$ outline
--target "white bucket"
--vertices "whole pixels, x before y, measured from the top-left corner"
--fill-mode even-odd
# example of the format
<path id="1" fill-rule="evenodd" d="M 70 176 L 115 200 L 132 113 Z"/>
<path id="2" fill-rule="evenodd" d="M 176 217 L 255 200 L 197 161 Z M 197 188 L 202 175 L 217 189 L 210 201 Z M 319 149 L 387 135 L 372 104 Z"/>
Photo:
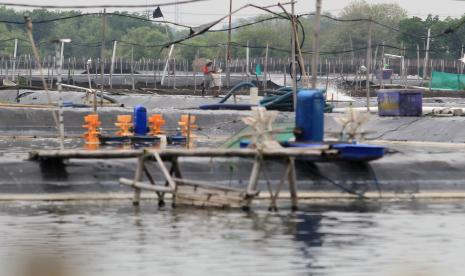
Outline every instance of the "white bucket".
<path id="1" fill-rule="evenodd" d="M 250 93 L 250 99 L 249 103 L 253 105 L 257 105 L 259 101 L 258 96 L 258 88 L 256 87 L 251 87 L 249 91 Z"/>
<path id="2" fill-rule="evenodd" d="M 212 76 L 213 84 L 214 87 L 222 87 L 222 84 L 221 73 L 212 73 L 211 76 Z"/>

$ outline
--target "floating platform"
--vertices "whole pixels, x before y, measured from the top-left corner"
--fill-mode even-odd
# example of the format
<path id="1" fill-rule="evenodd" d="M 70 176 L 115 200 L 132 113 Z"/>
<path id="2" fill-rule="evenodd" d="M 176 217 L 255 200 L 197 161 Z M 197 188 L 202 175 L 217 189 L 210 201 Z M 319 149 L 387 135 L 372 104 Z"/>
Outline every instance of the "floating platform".
<path id="1" fill-rule="evenodd" d="M 296 170 L 295 164 L 296 160 L 315 163 L 320 162 L 333 162 L 344 161 L 340 156 L 340 150 L 334 149 L 329 145 L 321 144 L 310 147 L 276 148 L 259 150 L 255 149 L 211 149 L 207 148 L 191 149 L 155 149 L 133 150 L 97 150 L 93 151 L 85 150 L 39 151 L 30 152 L 28 159 L 41 162 L 41 167 L 64 167 L 64 160 L 75 159 L 112 159 L 133 158 L 138 160 L 133 179 L 120 178 L 119 183 L 134 188 L 133 204 L 139 205 L 142 189 L 157 193 L 160 205 L 164 205 L 164 197 L 167 193 L 173 195 L 173 205 L 191 205 L 203 207 L 242 208 L 249 209 L 252 201 L 259 193 L 258 188 L 259 179 L 263 176 L 267 179 L 267 187 L 270 194 L 270 209 L 277 209 L 277 200 L 285 182 L 288 182 L 293 209 L 297 209 L 298 200 Z M 252 169 L 246 189 L 231 188 L 205 181 L 192 180 L 184 178 L 177 159 L 182 157 L 233 158 L 246 158 L 254 160 Z M 273 190 L 264 166 L 267 160 L 279 161 L 287 167 L 280 178 L 278 186 Z M 158 184 L 147 166 L 147 162 L 156 162 L 158 168 L 161 172 L 165 180 L 165 185 Z M 171 163 L 170 170 L 165 166 L 165 162 Z M 352 191 L 348 189 L 340 188 L 348 193 Z M 144 174 L 148 181 L 143 182 Z M 362 197 L 364 195 L 352 192 L 357 195 Z"/>

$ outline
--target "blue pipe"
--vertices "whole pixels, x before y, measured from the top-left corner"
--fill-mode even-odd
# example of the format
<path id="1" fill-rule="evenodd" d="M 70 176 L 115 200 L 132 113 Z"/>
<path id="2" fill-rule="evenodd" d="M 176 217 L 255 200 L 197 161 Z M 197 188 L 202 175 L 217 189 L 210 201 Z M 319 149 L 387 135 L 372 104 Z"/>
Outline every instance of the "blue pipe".
<path id="1" fill-rule="evenodd" d="M 219 103 L 223 103 L 227 101 L 236 91 L 242 88 L 245 88 L 256 87 L 253 83 L 249 82 L 241 82 L 233 87 L 225 96 Z"/>

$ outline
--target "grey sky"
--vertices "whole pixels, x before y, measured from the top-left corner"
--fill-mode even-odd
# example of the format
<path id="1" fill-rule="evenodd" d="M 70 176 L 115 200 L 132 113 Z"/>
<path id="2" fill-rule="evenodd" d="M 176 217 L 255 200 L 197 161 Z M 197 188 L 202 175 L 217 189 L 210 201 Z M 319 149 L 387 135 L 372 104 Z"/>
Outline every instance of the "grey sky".
<path id="1" fill-rule="evenodd" d="M 465 13 L 465 1 L 441 0 L 366 0 L 370 3 L 397 3 L 408 11 L 409 14 L 423 17 L 430 13 L 444 17 L 449 16 L 458 17 Z M 211 0 L 203 2 L 179 6 L 180 18 L 179 22 L 189 25 L 196 25 L 208 22 L 213 20 L 228 12 L 229 6 L 229 0 Z M 0 0 L 0 2 L 40 4 L 70 5 L 70 1 L 74 4 L 87 4 L 91 5 L 102 4 L 154 4 L 164 2 L 175 1 L 173 0 L 76 0 L 72 1 L 54 0 Z M 323 0 L 323 11 L 327 11 L 336 14 L 351 1 L 349 0 Z M 313 11 L 315 4 L 315 0 L 297 0 L 296 9 L 296 13 L 303 13 Z M 273 0 L 233 0 L 233 9 L 249 3 L 253 3 L 259 5 L 269 5 L 279 2 Z M 235 18 L 253 16 L 261 12 L 253 8 L 249 8 L 237 14 Z M 166 7 L 162 9 L 167 20 L 174 21 L 174 7 Z M 280 2 L 285 2 L 288 0 L 282 0 Z M 140 9 L 135 11 L 141 11 Z"/>

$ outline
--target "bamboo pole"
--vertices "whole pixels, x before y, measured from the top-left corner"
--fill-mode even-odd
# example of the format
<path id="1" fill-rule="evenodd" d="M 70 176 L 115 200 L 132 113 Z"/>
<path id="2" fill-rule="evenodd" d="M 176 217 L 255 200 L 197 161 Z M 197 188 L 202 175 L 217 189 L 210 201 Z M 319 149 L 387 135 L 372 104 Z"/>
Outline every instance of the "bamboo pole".
<path id="1" fill-rule="evenodd" d="M 226 69 L 226 86 L 229 87 L 230 87 L 230 73 L 231 53 L 231 45 L 232 29 L 231 31 L 232 25 L 232 0 L 230 0 L 229 15 L 228 21 L 229 25 L 228 30 L 228 39 L 227 50 Z"/>
<path id="2" fill-rule="evenodd" d="M 132 180 L 124 178 L 120 178 L 118 183 L 132 187 L 136 190 L 146 190 L 158 192 L 167 193 L 172 193 L 173 191 L 170 187 L 159 186 L 137 181 L 135 182 Z M 139 199 L 140 201 L 140 196 Z"/>
<path id="3" fill-rule="evenodd" d="M 25 17 L 25 23 L 28 37 L 31 44 L 32 45 L 32 49 L 34 56 L 35 59 L 38 64 L 39 68 L 39 72 L 44 89 L 47 97 L 48 103 L 51 106 L 52 102 L 49 92 L 48 86 L 46 80 L 45 80 L 42 67 L 40 63 L 40 58 L 39 53 L 35 44 L 34 38 L 33 35 L 33 27 L 32 22 L 30 17 Z M 58 116 L 57 115 L 55 111 L 56 110 L 52 110 L 52 115 L 57 128 L 59 128 Z"/>
<path id="4" fill-rule="evenodd" d="M 317 0 L 316 3 L 316 8 L 314 36 L 314 49 L 312 65 L 312 87 L 314 90 L 317 86 L 317 69 L 319 57 L 320 37 L 320 19 L 322 6 L 322 2 L 321 0 Z"/>
<path id="5" fill-rule="evenodd" d="M 58 59 L 56 63 L 57 81 L 57 87 L 59 95 L 59 133 L 60 149 L 64 151 L 64 125 L 63 110 L 62 87 L 62 78 L 63 60 L 64 42 L 62 41 L 58 41 L 55 43 L 56 51 L 56 58 Z"/>
<path id="6" fill-rule="evenodd" d="M 290 170 L 290 166 L 288 165 L 285 172 L 283 177 L 281 178 L 279 183 L 276 189 L 276 191 L 271 197 L 269 208 L 269 211 L 277 211 L 277 199 L 279 198 L 279 194 L 286 180 L 286 178 L 289 179 Z"/>
<path id="7" fill-rule="evenodd" d="M 367 53 L 367 57 L 366 76 L 366 96 L 367 112 L 371 111 L 370 110 L 370 76 L 371 58 L 372 36 L 372 24 L 371 17 L 368 24 L 368 38 Z"/>
<path id="8" fill-rule="evenodd" d="M 109 80 L 110 88 L 113 88 L 112 78 L 113 76 L 115 64 L 115 58 L 117 45 L 117 41 L 115 40 L 114 42 L 112 55 L 110 71 L 110 76 Z"/>
<path id="9" fill-rule="evenodd" d="M 145 159 L 144 155 L 140 155 L 138 159 L 137 167 L 136 170 L 133 183 L 135 184 L 141 181 L 142 180 L 144 164 Z M 135 206 L 139 206 L 140 202 L 140 196 L 141 192 L 140 188 L 135 187 L 134 190 L 133 201 L 133 205 Z"/>
<path id="10" fill-rule="evenodd" d="M 76 59 L 74 56 L 73 60 L 72 69 L 72 80 L 73 80 L 72 84 L 75 85 L 76 83 L 75 77 L 76 71 L 77 61 L 76 63 Z"/>
<path id="11" fill-rule="evenodd" d="M 131 47 L 131 72 L 132 86 L 132 90 L 135 90 L 135 85 L 134 70 L 135 70 L 134 65 L 135 67 L 134 62 L 134 47 Z"/>
<path id="12" fill-rule="evenodd" d="M 461 47 L 461 58 L 465 57 L 464 56 L 464 44 L 462 44 Z M 463 74 L 463 63 L 461 62 L 459 63 L 460 69 L 460 74 Z"/>
<path id="13" fill-rule="evenodd" d="M 177 75 L 176 72 L 177 71 L 176 68 L 176 58 L 173 58 L 173 89 L 177 89 L 176 86 Z"/>
<path id="14" fill-rule="evenodd" d="M 246 62 L 245 71 L 245 75 L 247 79 L 248 82 L 249 79 L 250 70 L 249 66 L 250 60 L 250 56 L 249 41 L 247 41 L 246 54 Z"/>
<path id="15" fill-rule="evenodd" d="M 284 84 L 285 88 L 287 85 L 287 73 L 286 64 L 284 64 L 283 67 L 283 71 L 284 73 L 283 72 L 284 82 L 283 80 Z"/>
<path id="16" fill-rule="evenodd" d="M 174 45 L 173 43 L 170 47 L 168 55 L 163 72 L 163 74 L 161 78 L 161 86 L 165 85 L 164 84 L 164 82 L 169 66 L 169 62 L 171 58 L 174 49 Z"/>
<path id="17" fill-rule="evenodd" d="M 419 44 L 417 44 L 417 75 L 419 79 L 420 77 L 420 67 L 421 69 L 420 62 L 420 51 Z"/>
<path id="18" fill-rule="evenodd" d="M 173 190 L 176 190 L 176 184 L 172 178 L 170 173 L 168 171 L 164 164 L 164 163 L 160 156 L 156 151 L 153 155 L 157 163 L 165 178 L 168 183 L 169 187 Z"/>
<path id="19" fill-rule="evenodd" d="M 423 74 L 423 78 L 425 81 L 428 77 L 428 63 L 430 47 L 431 29 L 430 27 L 428 30 L 427 41 L 425 57 L 424 66 Z"/>
<path id="20" fill-rule="evenodd" d="M 267 41 L 266 45 L 265 58 L 264 66 L 263 87 L 264 91 L 268 90 L 267 89 L 267 83 L 268 65 L 268 59 L 269 45 Z"/>
<path id="21" fill-rule="evenodd" d="M 154 149 L 146 150 L 147 153 L 152 155 L 155 153 L 162 157 L 170 158 L 175 157 L 242 157 L 253 158 L 259 153 L 265 157 L 314 157 L 318 158 L 324 155 L 327 156 L 333 155 L 337 153 L 337 151 L 331 150 L 328 145 L 323 145 L 316 148 L 284 148 L 263 150 L 260 152 L 254 149 L 212 149 L 208 148 L 186 149 Z M 45 159 L 50 158 L 73 159 L 71 158 L 84 159 L 91 159 L 132 158 L 137 157 L 143 153 L 143 150 L 114 150 L 110 151 L 104 150 L 96 150 L 92 151 L 68 149 L 63 151 L 46 150 L 42 151 L 30 151 L 30 159 L 44 158 Z"/>
<path id="22" fill-rule="evenodd" d="M 71 76 L 71 58 L 68 58 L 67 63 L 67 69 L 68 73 L 67 78 L 67 84 L 70 84 Z"/>
<path id="23" fill-rule="evenodd" d="M 16 61 L 17 55 L 18 43 L 18 39 L 15 39 L 14 42 L 14 47 L 13 60 L 12 77 L 12 81 L 15 82 L 16 74 Z"/>
<path id="24" fill-rule="evenodd" d="M 372 64 L 376 65 L 377 64 L 378 56 L 378 51 L 379 45 L 380 44 L 376 45 L 374 57 Z M 376 74 L 372 74 L 371 77 L 372 83 L 374 80 L 374 75 Z M 374 72 L 373 67 L 371 71 L 372 72 Z M 376 67 L 375 65 L 374 67 Z"/>
<path id="25" fill-rule="evenodd" d="M 190 148 L 191 138 L 191 115 L 192 114 L 188 113 L 187 129 L 186 146 L 188 150 Z"/>
<path id="26" fill-rule="evenodd" d="M 291 198 L 291 207 L 293 211 L 297 211 L 298 209 L 298 204 L 297 185 L 296 175 L 295 164 L 295 159 L 293 158 L 289 158 L 289 170 L 288 179 L 290 192 Z"/>
<path id="27" fill-rule="evenodd" d="M 123 75 L 123 57 L 121 57 L 120 60 L 120 74 Z"/>
<path id="28" fill-rule="evenodd" d="M 54 76 L 56 65 L 56 58 L 54 55 L 53 60 L 53 65 L 51 69 L 51 76 L 49 82 L 50 80 L 50 88 L 53 89 L 53 82 L 55 77 Z"/>
<path id="29" fill-rule="evenodd" d="M 100 59 L 101 79 L 101 90 L 102 98 L 101 96 L 100 106 L 103 107 L 103 103 L 104 85 L 104 71 L 105 67 L 104 60 L 105 43 L 106 23 L 106 9 L 104 9 L 102 19 L 102 28 L 101 47 Z"/>
<path id="30" fill-rule="evenodd" d="M 262 161 L 261 156 L 256 156 L 253 166 L 249 181 L 247 188 L 247 195 L 250 195 L 256 194 L 255 190 L 256 191 L 258 184 L 259 177 L 261 169 Z M 250 205 L 252 201 L 253 197 L 252 196 L 248 196 L 246 199 L 246 204 L 245 202 L 244 210 L 248 210 L 250 209 Z"/>
<path id="31" fill-rule="evenodd" d="M 294 112 L 296 110 L 297 102 L 297 82 L 296 61 L 296 41 L 295 22 L 296 18 L 295 17 L 295 1 L 291 1 L 291 31 L 292 29 L 291 36 L 291 75 L 292 79 L 293 97 L 293 108 Z"/>

